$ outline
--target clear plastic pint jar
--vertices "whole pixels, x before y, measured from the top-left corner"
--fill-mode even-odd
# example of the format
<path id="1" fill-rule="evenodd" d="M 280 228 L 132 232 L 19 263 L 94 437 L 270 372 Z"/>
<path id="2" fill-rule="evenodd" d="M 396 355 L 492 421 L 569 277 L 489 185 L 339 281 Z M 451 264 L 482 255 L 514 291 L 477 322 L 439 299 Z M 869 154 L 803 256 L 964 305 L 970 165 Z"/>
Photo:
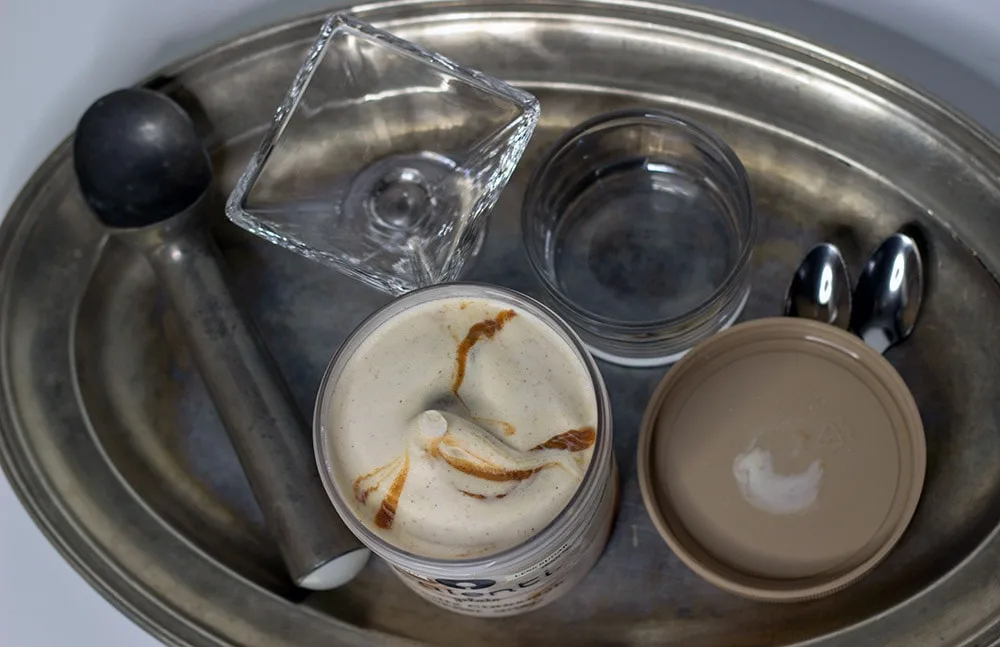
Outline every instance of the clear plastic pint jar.
<path id="1" fill-rule="evenodd" d="M 314 439 L 319 470 L 329 498 L 348 527 L 414 591 L 436 605 L 471 616 L 505 616 L 529 611 L 557 599 L 590 572 L 605 547 L 617 509 L 618 479 L 612 452 L 612 418 L 607 390 L 595 362 L 572 329 L 545 306 L 512 290 L 481 284 L 444 284 L 414 291 L 389 303 L 358 326 L 334 357 L 321 383 L 314 419 Z M 437 350 L 454 344 L 446 360 Z"/>

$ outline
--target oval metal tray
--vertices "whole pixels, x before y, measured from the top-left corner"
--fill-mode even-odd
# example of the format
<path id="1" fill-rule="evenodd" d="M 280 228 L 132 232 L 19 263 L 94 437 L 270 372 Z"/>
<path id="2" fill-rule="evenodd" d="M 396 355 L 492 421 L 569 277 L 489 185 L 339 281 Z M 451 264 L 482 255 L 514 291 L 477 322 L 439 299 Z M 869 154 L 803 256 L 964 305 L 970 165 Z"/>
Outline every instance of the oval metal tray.
<path id="1" fill-rule="evenodd" d="M 177 332 L 177 323 L 144 262 L 106 237 L 77 194 L 67 144 L 55 151 L 25 188 L 0 232 L 2 388 L 0 459 L 21 500 L 60 551 L 94 586 L 131 617 L 169 644 L 254 646 L 411 644 L 708 645 L 981 645 L 993 641 L 1000 612 L 1000 432 L 1000 354 L 996 349 L 1000 302 L 996 273 L 1000 267 L 1000 152 L 994 142 L 959 116 L 910 88 L 804 42 L 729 18 L 675 7 L 617 2 L 501 4 L 398 2 L 361 8 L 358 16 L 465 63 L 526 86 L 542 100 L 543 119 L 524 161 L 496 210 L 486 250 L 470 277 L 536 293 L 517 232 L 520 194 L 538 156 L 563 130 L 598 112 L 642 104 L 664 106 L 700 119 L 734 146 L 752 176 L 762 217 L 753 293 L 744 318 L 777 314 L 786 282 L 807 246 L 825 238 L 841 244 L 855 269 L 879 238 L 905 224 L 917 224 L 930 242 L 930 293 L 915 336 L 888 354 L 920 402 L 929 448 L 926 488 L 918 513 L 901 544 L 871 576 L 833 597 L 805 604 L 770 606 L 737 599 L 706 584 L 681 565 L 656 534 L 639 499 L 634 456 L 639 417 L 660 372 L 603 366 L 615 407 L 617 456 L 623 477 L 622 506 L 610 545 L 597 567 L 580 586 L 554 605 L 521 617 L 485 622 L 440 611 L 410 594 L 377 559 L 349 587 L 308 597 L 285 580 L 235 456 Z M 257 319 L 303 410 L 310 410 L 323 367 L 352 327 L 385 298 L 313 263 L 249 237 L 223 221 L 220 208 L 214 231 L 235 276 L 237 296 Z M 320 24 L 314 17 L 254 34 L 192 60 L 151 81 L 191 110 L 214 149 L 220 197 L 233 185 Z"/>

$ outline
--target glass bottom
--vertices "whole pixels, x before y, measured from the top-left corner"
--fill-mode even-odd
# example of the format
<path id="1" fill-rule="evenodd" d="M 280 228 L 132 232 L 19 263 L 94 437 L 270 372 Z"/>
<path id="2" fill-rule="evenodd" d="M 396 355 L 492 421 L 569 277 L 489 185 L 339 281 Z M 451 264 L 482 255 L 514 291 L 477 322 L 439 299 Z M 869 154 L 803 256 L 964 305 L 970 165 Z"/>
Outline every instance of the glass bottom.
<path id="1" fill-rule="evenodd" d="M 456 278 L 446 275 L 450 267 L 460 267 L 477 253 L 482 236 L 465 246 L 458 247 L 456 230 L 462 223 L 472 189 L 457 163 L 443 155 L 427 151 L 386 156 L 349 175 L 334 176 L 302 197 L 292 194 L 261 201 L 252 193 L 244 211 L 233 220 L 254 233 L 315 260 L 333 265 L 360 280 L 386 292 L 400 294 L 416 288 Z"/>
<path id="2" fill-rule="evenodd" d="M 352 181 L 344 200 L 343 208 L 346 219 L 358 219 L 374 237 L 386 237 L 388 242 L 404 242 L 412 235 L 421 235 L 440 226 L 441 211 L 449 200 L 449 196 L 441 194 L 458 165 L 445 156 L 427 152 L 411 154 L 395 155 L 378 160 L 359 171 Z"/>
<path id="3" fill-rule="evenodd" d="M 584 344 L 595 358 L 613 364 L 633 368 L 651 368 L 670 365 L 675 363 L 684 357 L 696 344 L 683 349 L 664 355 L 652 353 L 629 355 L 614 352 L 601 347 L 599 343 L 595 344 L 593 336 L 581 334 Z M 749 298 L 750 291 L 749 287 L 738 300 L 735 308 L 712 334 L 718 333 L 732 326 L 742 313 Z M 637 354 L 641 349 L 637 344 Z"/>

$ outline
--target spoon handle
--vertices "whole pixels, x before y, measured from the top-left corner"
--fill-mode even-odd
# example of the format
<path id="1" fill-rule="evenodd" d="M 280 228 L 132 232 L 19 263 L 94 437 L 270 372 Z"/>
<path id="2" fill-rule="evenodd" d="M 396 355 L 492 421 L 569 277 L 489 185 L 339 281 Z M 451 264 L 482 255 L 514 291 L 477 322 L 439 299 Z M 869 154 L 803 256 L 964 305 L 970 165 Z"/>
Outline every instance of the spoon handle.
<path id="1" fill-rule="evenodd" d="M 236 305 L 223 274 L 224 262 L 197 212 L 205 208 L 203 197 L 184 213 L 156 226 L 118 232 L 119 237 L 145 254 L 180 317 L 190 350 L 241 462 L 270 533 L 278 545 L 290 575 L 299 587 L 318 589 L 333 588 L 351 579 L 367 560 L 368 553 L 337 516 L 324 491 L 319 475 L 307 426 L 273 360 L 251 321 L 245 318 Z"/>

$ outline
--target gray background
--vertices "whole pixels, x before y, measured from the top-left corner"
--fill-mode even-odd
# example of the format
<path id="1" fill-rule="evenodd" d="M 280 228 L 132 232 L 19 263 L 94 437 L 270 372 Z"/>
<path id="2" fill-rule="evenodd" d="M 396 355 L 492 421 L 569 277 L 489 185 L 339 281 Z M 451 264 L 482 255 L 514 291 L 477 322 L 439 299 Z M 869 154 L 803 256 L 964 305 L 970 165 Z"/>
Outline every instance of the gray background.
<path id="1" fill-rule="evenodd" d="M 0 214 L 4 213 L 34 169 L 71 129 L 77 118 L 91 101 L 113 88 L 132 83 L 161 66 L 224 39 L 283 18 L 330 7 L 332 3 L 313 0 L 41 0 L 0 0 L 0 143 Z M 706 0 L 690 3 L 718 8 L 794 31 L 912 82 L 946 100 L 995 133 L 1000 131 L 1000 0 Z M 115 647 L 150 647 L 159 644 L 107 604 L 65 564 L 23 511 L 8 484 L 0 478 L 0 645 L 15 647 Z"/>

